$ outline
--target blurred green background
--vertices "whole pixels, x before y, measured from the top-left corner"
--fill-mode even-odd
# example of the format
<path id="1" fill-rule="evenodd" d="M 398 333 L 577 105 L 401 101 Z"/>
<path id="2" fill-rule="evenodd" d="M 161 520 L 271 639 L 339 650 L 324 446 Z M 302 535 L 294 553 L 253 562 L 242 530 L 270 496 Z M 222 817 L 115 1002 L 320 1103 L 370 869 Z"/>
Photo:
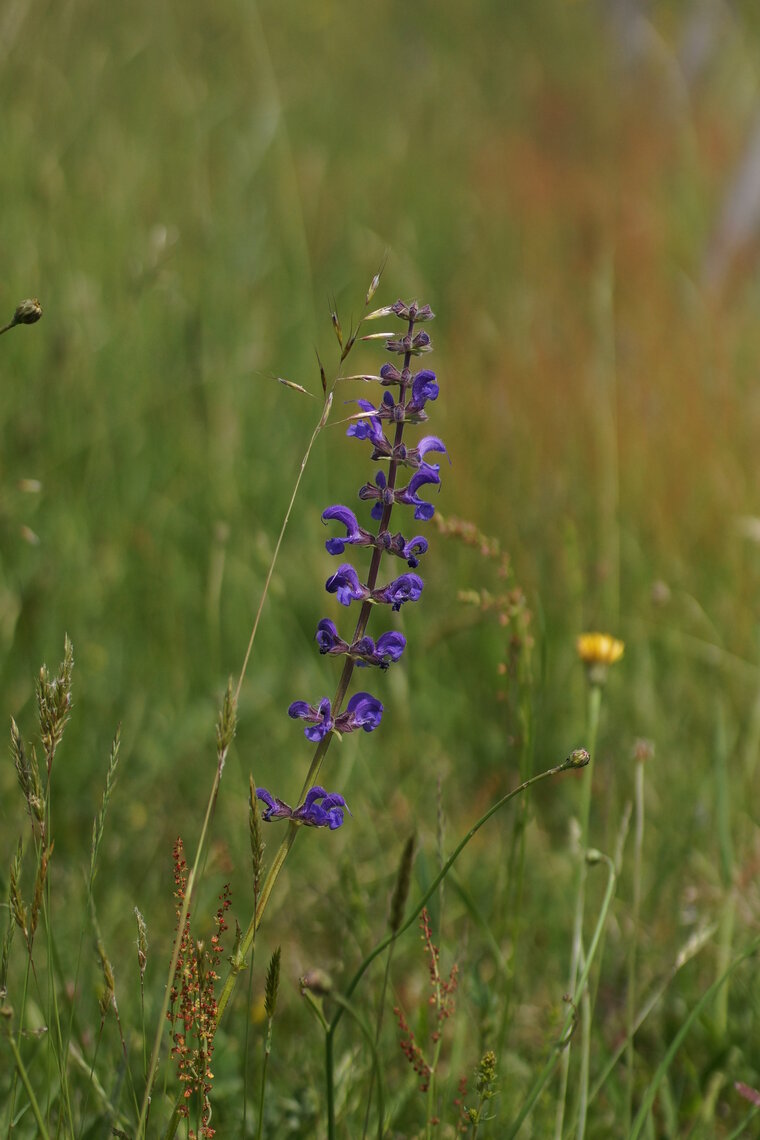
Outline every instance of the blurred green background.
<path id="1" fill-rule="evenodd" d="M 76 647 L 75 709 L 54 777 L 55 872 L 76 891 L 114 729 L 122 722 L 122 767 L 103 853 L 101 916 L 113 956 L 126 973 L 135 903 L 164 934 L 172 929 L 170 844 L 178 831 L 192 847 L 214 770 L 214 720 L 227 677 L 239 671 L 277 533 L 320 405 L 273 382 L 282 375 L 320 393 L 315 347 L 331 373 L 337 354 L 328 311 L 333 296 L 346 329 L 359 316 L 368 281 L 388 253 L 376 304 L 415 296 L 435 309 L 433 366 L 442 385 L 429 428 L 449 445 L 439 506 L 500 540 L 531 611 L 532 752 L 504 676 L 510 630 L 460 604 L 460 589 L 500 590 L 492 562 L 432 531 L 421 605 L 401 616 L 410 643 L 404 664 L 370 684 L 387 705 L 382 731 L 332 750 L 324 782 L 345 792 L 355 816 L 341 832 L 297 845 L 270 938 L 290 941 L 289 977 L 311 964 L 304 946 L 326 921 L 319 913 L 324 855 L 363 867 L 362 889 L 391 880 L 398 848 L 413 825 L 434 845 L 438 778 L 452 837 L 518 778 L 521 763 L 549 766 L 583 741 L 584 679 L 573 646 L 582 628 L 605 627 L 627 642 L 606 694 L 591 834 L 610 843 L 632 783 L 632 741 L 652 738 L 645 914 L 655 945 L 678 946 L 689 930 L 686 905 L 710 917 L 722 889 L 741 881 L 747 923 L 757 922 L 757 765 L 759 741 L 760 439 L 757 125 L 760 19 L 754 3 L 417 3 L 132 3 L 126 6 L 6 0 L 0 12 L 0 317 L 34 294 L 45 308 L 42 322 L 1 339 L 0 637 L 2 707 L 32 736 L 34 673 L 61 660 L 65 631 Z M 324 551 L 320 510 L 353 497 L 369 473 L 366 452 L 335 425 L 320 436 L 296 504 L 241 697 L 239 735 L 222 785 L 209 870 L 214 889 L 230 875 L 243 923 L 247 915 L 247 772 L 288 800 L 297 795 L 310 752 L 286 705 L 332 692 L 338 672 L 312 643 L 318 618 L 337 612 L 322 586 L 335 564 Z M 547 876 L 545 858 L 560 862 L 576 790 L 569 781 L 538 796 L 529 889 L 558 908 L 559 939 L 572 925 L 562 872 Z M 1 858 L 6 865 L 23 820 L 11 762 L 0 767 Z M 502 823 L 461 871 L 486 900 L 508 829 Z M 552 936 L 527 924 L 553 1001 L 566 969 Z M 351 371 L 376 371 L 383 357 L 370 343 L 350 357 Z M 718 820 L 715 760 L 728 777 L 728 817 Z M 340 388 L 333 418 L 347 414 L 340 401 L 368 394 L 359 383 Z"/>

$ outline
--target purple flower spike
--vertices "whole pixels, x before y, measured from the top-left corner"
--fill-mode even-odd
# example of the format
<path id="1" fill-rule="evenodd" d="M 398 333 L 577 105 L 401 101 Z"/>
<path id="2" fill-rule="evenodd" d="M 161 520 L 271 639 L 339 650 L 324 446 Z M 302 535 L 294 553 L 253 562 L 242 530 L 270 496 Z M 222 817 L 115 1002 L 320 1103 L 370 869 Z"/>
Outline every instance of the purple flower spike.
<path id="1" fill-rule="evenodd" d="M 341 605 L 348 606 L 352 600 L 363 600 L 369 596 L 369 589 L 361 584 L 354 568 L 349 564 L 342 564 L 336 573 L 327 580 L 325 587 L 327 592 L 336 594 Z"/>
<path id="2" fill-rule="evenodd" d="M 322 698 L 318 707 L 312 706 L 304 701 L 293 702 L 288 709 L 288 715 L 294 719 L 302 719 L 307 722 L 307 726 L 304 730 L 304 734 L 311 742 L 318 743 L 334 728 L 334 722 L 332 716 L 331 701 L 327 698 Z"/>
<path id="3" fill-rule="evenodd" d="M 350 509 L 342 505 L 335 505 L 326 509 L 321 516 L 323 521 L 336 520 L 346 527 L 347 533 L 345 538 L 336 537 L 328 540 L 325 544 L 328 553 L 335 555 L 343 553 L 346 545 L 364 546 L 373 544 L 373 535 L 359 525 L 355 515 Z"/>
<path id="4" fill-rule="evenodd" d="M 370 694 L 365 692 L 358 692 L 349 700 L 344 713 L 340 714 L 336 721 L 336 730 L 342 733 L 350 733 L 360 728 L 369 733 L 379 726 L 383 713 L 383 706 L 381 702 Z"/>
<path id="5" fill-rule="evenodd" d="M 373 591 L 373 599 L 377 602 L 391 604 L 393 610 L 398 611 L 405 602 L 419 600 L 424 584 L 422 579 L 414 573 L 407 573 L 390 582 L 384 589 Z"/>
<path id="6" fill-rule="evenodd" d="M 431 520 L 436 508 L 420 495 L 424 488 L 441 486 L 440 463 L 430 462 L 434 454 L 449 458 L 445 443 L 436 435 L 425 435 L 415 441 L 406 435 L 406 427 L 427 422 L 426 404 L 439 398 L 439 386 L 434 372 L 427 369 L 413 370 L 413 359 L 432 350 L 430 335 L 418 325 L 433 318 L 430 306 L 401 301 L 373 312 L 370 317 L 396 316 L 405 323 L 401 333 L 376 333 L 362 339 L 380 339 L 389 354 L 397 354 L 396 363 L 384 362 L 377 375 L 363 374 L 351 378 L 381 384 L 377 404 L 365 399 L 356 400 L 357 410 L 348 416 L 347 436 L 370 443 L 372 459 L 382 468 L 358 490 L 377 526 L 364 529 L 351 508 L 339 503 L 323 510 L 322 521 L 338 523 L 338 533 L 324 543 L 329 555 L 351 557 L 353 547 L 370 547 L 372 552 L 368 570 L 358 572 L 350 562 L 342 562 L 325 583 L 326 592 L 335 595 L 340 606 L 361 602 L 361 613 L 351 640 L 343 639 L 334 621 L 327 617 L 320 619 L 314 636 L 321 654 L 346 657 L 339 692 L 345 694 L 354 667 L 387 669 L 405 654 L 406 637 L 392 629 L 374 639 L 365 632 L 370 605 L 386 605 L 394 611 L 420 598 L 425 583 L 415 571 L 428 549 L 428 541 L 418 534 L 407 540 L 402 532 L 390 528 L 395 504 L 411 505 L 416 520 Z M 313 705 L 301 700 L 290 704 L 289 717 L 303 720 L 305 737 L 316 744 L 319 759 L 332 737 L 361 730 L 372 733 L 381 723 L 384 713 L 382 701 L 366 692 L 357 692 L 343 705 L 343 695 L 334 710 L 327 696 Z M 315 785 L 295 810 L 263 789 L 257 790 L 266 807 L 264 819 L 289 818 L 306 826 L 337 828 L 342 825 L 347 807 L 342 796 Z M 391 580 L 379 576 L 384 555 L 400 559 L 409 569 Z M 375 278 L 367 295 L 368 302 L 378 282 Z M 357 337 L 355 333 L 344 351 L 344 356 Z M 332 319 L 342 340 L 335 314 Z"/>
<path id="7" fill-rule="evenodd" d="M 347 652 L 349 648 L 348 643 L 339 637 L 336 625 L 328 618 L 320 620 L 315 637 L 321 654 L 327 654 L 338 655 Z"/>

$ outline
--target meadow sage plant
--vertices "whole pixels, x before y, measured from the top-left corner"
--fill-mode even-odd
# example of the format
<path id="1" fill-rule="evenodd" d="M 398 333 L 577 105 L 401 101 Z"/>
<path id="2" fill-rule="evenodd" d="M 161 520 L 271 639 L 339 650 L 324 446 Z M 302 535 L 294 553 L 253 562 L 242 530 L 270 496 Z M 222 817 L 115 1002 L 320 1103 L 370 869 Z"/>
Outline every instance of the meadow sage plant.
<path id="1" fill-rule="evenodd" d="M 354 667 L 386 669 L 401 658 L 407 639 L 397 630 L 386 630 L 375 640 L 365 632 L 372 607 L 383 607 L 392 612 L 420 598 L 424 580 L 415 572 L 429 545 L 420 534 L 408 539 L 400 532 L 392 532 L 390 522 L 394 506 L 411 507 L 416 521 L 428 521 L 434 516 L 434 505 L 419 496 L 422 489 L 440 485 L 440 464 L 428 462 L 429 454 L 447 454 L 441 439 L 428 434 L 413 445 L 404 438 L 406 425 L 419 425 L 427 420 L 426 405 L 437 398 L 439 389 L 435 374 L 427 369 L 412 371 L 412 360 L 433 350 L 428 332 L 415 326 L 434 319 L 430 307 L 400 302 L 373 312 L 367 319 L 395 316 L 407 325 L 402 335 L 374 334 L 370 339 L 384 339 L 386 352 L 402 358 L 401 367 L 387 361 L 376 376 L 362 376 L 365 381 L 378 383 L 385 390 L 377 404 L 361 398 L 346 435 L 371 444 L 371 460 L 385 464 L 358 491 L 359 500 L 372 503 L 370 515 L 378 529 L 361 526 L 354 511 L 341 503 L 327 507 L 321 515 L 325 524 L 336 523 L 346 531 L 325 541 L 327 552 L 339 558 L 349 546 L 371 548 L 371 559 L 365 582 L 351 563 L 342 561 L 324 586 L 345 608 L 358 601 L 361 608 L 350 640 L 342 637 L 334 621 L 326 616 L 317 625 L 315 639 L 321 654 L 346 658 L 334 702 L 325 696 L 313 703 L 296 699 L 287 710 L 291 718 L 303 720 L 306 739 L 326 749 L 331 738 L 360 730 L 370 733 L 380 725 L 384 709 L 380 700 L 367 691 L 358 691 L 342 707 Z M 266 823 L 285 818 L 309 826 L 337 829 L 344 821 L 345 798 L 314 783 L 319 768 L 312 764 L 311 781 L 302 804 L 294 809 L 264 788 L 257 788 L 257 796 L 266 805 L 261 817 Z M 406 569 L 379 586 L 383 557 L 406 564 Z"/>

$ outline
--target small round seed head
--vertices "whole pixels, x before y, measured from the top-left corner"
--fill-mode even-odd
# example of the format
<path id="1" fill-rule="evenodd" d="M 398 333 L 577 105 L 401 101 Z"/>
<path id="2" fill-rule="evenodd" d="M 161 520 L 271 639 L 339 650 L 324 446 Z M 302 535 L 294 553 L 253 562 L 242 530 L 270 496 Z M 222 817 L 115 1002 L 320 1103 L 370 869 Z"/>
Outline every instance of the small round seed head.
<path id="1" fill-rule="evenodd" d="M 566 766 L 579 769 L 586 766 L 590 760 L 590 753 L 585 749 L 581 748 L 577 748 L 570 754 L 565 762 Z"/>
<path id="2" fill-rule="evenodd" d="M 12 324 L 32 324 L 37 322 L 42 316 L 42 307 L 38 299 L 34 298 L 22 300 L 15 311 Z"/>

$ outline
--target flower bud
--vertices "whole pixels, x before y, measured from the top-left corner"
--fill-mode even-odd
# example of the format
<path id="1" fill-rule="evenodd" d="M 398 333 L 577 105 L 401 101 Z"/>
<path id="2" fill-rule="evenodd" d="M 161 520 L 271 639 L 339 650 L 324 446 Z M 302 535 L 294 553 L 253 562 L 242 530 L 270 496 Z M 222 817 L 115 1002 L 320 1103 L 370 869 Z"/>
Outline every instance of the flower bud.
<path id="1" fill-rule="evenodd" d="M 12 322 L 14 325 L 19 324 L 32 324 L 37 322 L 42 316 L 42 307 L 38 299 L 35 298 L 22 301 L 16 309 Z"/>

